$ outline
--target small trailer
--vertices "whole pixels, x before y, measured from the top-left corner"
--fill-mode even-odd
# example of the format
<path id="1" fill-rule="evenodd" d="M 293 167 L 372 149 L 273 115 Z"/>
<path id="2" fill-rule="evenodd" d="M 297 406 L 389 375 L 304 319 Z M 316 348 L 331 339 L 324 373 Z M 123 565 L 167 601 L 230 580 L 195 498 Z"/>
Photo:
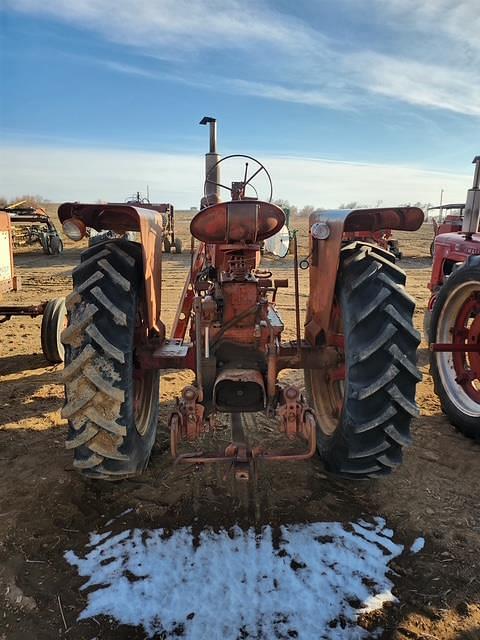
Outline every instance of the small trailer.
<path id="1" fill-rule="evenodd" d="M 37 244 L 41 246 L 44 253 L 48 255 L 58 255 L 63 252 L 63 243 L 53 222 L 44 209 L 27 205 L 26 201 L 22 201 L 0 209 L 0 210 L 9 214 L 12 225 L 12 241 L 14 247 L 29 246 Z"/>
<path id="2" fill-rule="evenodd" d="M 60 297 L 34 305 L 3 305 L 3 298 L 4 294 L 21 289 L 21 279 L 15 275 L 13 256 L 13 235 L 11 215 L 7 212 L 0 210 L 0 323 L 6 322 L 14 316 L 23 316 L 36 317 L 42 314 L 41 337 L 41 345 L 44 356 L 50 363 L 55 364 L 63 362 L 64 356 L 64 348 L 59 337 L 66 323 L 66 311 L 64 298 Z"/>

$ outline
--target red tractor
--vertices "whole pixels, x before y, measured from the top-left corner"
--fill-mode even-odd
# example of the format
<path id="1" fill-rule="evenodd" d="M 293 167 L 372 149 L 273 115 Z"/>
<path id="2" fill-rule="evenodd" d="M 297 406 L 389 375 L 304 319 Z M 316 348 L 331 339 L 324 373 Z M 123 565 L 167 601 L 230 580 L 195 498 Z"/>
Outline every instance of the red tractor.
<path id="1" fill-rule="evenodd" d="M 310 252 L 303 264 L 309 269 L 310 291 L 302 338 L 299 296 L 299 268 L 296 235 L 293 239 L 296 340 L 282 341 L 283 324 L 276 302 L 278 288 L 289 286 L 286 279 L 276 279 L 260 263 L 260 245 L 284 226 L 286 214 L 272 202 L 272 182 L 264 165 L 249 156 L 219 157 L 216 146 L 216 120 L 205 117 L 200 123 L 210 125 L 210 151 L 206 155 L 206 175 L 200 212 L 191 220 L 191 234 L 197 241 L 170 337 L 160 316 L 163 220 L 160 212 L 140 206 L 64 203 L 58 210 L 66 235 L 80 239 L 87 227 L 140 232 L 140 244 L 120 238 L 86 250 L 73 273 L 73 292 L 67 297 L 68 325 L 63 333 L 66 355 L 64 374 L 66 397 L 63 415 L 70 422 L 66 446 L 73 451 L 75 467 L 91 478 L 118 479 L 141 473 L 147 465 L 157 429 L 160 370 L 189 369 L 195 373 L 195 382 L 184 389 L 169 419 L 172 456 L 180 464 L 228 463 L 237 479 L 248 479 L 250 466 L 257 462 L 306 460 L 318 452 L 329 470 L 355 479 L 388 475 L 402 460 L 402 450 L 410 441 L 409 425 L 416 412 L 415 389 L 420 376 L 415 363 L 419 337 L 411 322 L 415 304 L 405 290 L 405 276 L 390 253 L 369 243 L 343 241 L 343 232 L 374 231 L 387 228 L 415 231 L 423 221 L 423 211 L 413 207 L 314 212 L 309 218 Z M 245 435 L 244 425 L 254 426 L 257 411 L 275 419 L 289 446 L 284 451 L 271 451 L 263 442 L 251 447 Z M 232 442 L 219 452 L 198 449 L 198 443 L 207 444 L 206 432 L 216 428 L 216 414 L 227 414 Z M 299 387 L 278 381 L 279 371 L 289 368 L 305 370 L 306 398 Z M 242 162 L 238 180 L 227 186 L 220 179 L 220 168 L 233 160 Z M 269 191 L 265 200 L 247 196 L 246 189 L 263 176 Z M 228 193 L 228 201 L 221 201 L 221 188 Z"/>
<path id="2" fill-rule="evenodd" d="M 391 229 L 381 229 L 369 233 L 365 231 L 357 232 L 344 232 L 344 241 L 352 241 L 357 240 L 361 242 L 373 243 L 388 251 L 394 255 L 397 260 L 402 260 L 402 253 L 399 246 L 399 241 L 391 236 L 393 236 Z"/>
<path id="3" fill-rule="evenodd" d="M 462 231 L 440 234 L 435 237 L 434 259 L 429 287 L 431 294 L 425 318 L 425 333 L 431 349 L 431 370 L 436 392 L 440 399 L 443 410 L 453 425 L 466 435 L 475 438 L 480 438 L 480 236 L 478 229 L 480 210 L 480 155 L 473 160 L 475 167 L 473 186 L 467 193 L 467 199 L 463 211 Z"/>
<path id="4" fill-rule="evenodd" d="M 162 214 L 163 222 L 163 252 L 168 253 L 174 252 L 177 254 L 182 254 L 182 242 L 175 232 L 175 213 L 173 205 L 166 203 L 151 203 L 148 197 L 144 197 L 137 191 L 134 195 L 127 199 L 125 203 L 147 209 L 152 209 L 156 210 Z M 87 232 L 89 239 L 89 247 L 99 243 L 107 241 L 119 236 L 112 230 L 99 230 L 90 228 Z M 135 232 L 128 232 L 125 234 L 120 234 L 120 236 L 130 240 L 135 240 Z"/>
<path id="5" fill-rule="evenodd" d="M 439 221 L 434 218 L 432 220 L 434 233 L 434 237 L 430 246 L 430 254 L 432 258 L 434 254 L 435 239 L 437 235 L 447 233 L 462 231 L 464 204 L 447 204 L 434 207 L 430 207 L 427 211 L 440 210 Z M 443 214 L 444 210 L 448 212 L 445 216 Z"/>

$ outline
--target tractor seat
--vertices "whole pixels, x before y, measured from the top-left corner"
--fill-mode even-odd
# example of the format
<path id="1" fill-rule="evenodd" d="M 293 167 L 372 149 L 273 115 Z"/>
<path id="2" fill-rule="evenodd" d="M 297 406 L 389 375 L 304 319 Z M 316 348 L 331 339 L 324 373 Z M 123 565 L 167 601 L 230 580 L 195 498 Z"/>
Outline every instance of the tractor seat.
<path id="1" fill-rule="evenodd" d="M 272 236 L 279 231 L 285 225 L 285 214 L 279 207 L 271 203 L 255 200 L 237 200 L 233 201 L 215 204 L 200 211 L 192 220 L 190 226 L 190 232 L 196 239 L 209 244 L 239 243 L 252 244 L 260 242 Z"/>

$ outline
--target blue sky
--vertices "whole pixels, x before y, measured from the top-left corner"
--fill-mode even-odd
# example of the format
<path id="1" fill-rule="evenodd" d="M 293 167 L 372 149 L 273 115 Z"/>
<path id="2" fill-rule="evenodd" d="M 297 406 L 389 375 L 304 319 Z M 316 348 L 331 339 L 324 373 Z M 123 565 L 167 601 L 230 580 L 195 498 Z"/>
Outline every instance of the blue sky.
<path id="1" fill-rule="evenodd" d="M 2 95 L 0 129 L 4 150 L 0 157 L 0 196 L 33 191 L 51 199 L 121 199 L 148 183 L 155 200 L 173 201 L 179 208 L 196 204 L 202 185 L 202 158 L 208 136 L 197 121 L 206 114 L 218 117 L 221 153 L 252 153 L 271 167 L 276 195 L 301 205 L 336 206 L 351 199 L 374 204 L 378 199 L 390 204 L 409 201 L 436 202 L 443 187 L 447 201 L 462 199 L 471 182 L 471 158 L 480 152 L 480 19 L 476 0 L 362 0 L 258 1 L 216 0 L 4 0 L 0 14 Z"/>

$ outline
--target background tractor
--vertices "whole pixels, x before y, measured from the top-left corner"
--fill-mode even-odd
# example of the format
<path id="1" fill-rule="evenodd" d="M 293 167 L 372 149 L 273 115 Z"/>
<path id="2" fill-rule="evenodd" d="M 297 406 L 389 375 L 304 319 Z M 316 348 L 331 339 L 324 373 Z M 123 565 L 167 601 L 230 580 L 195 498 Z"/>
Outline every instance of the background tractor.
<path id="1" fill-rule="evenodd" d="M 402 260 L 402 252 L 400 251 L 399 242 L 397 239 L 393 238 L 393 234 L 391 229 L 382 229 L 369 232 L 365 230 L 352 232 L 348 231 L 344 233 L 343 241 L 357 241 L 365 243 L 373 243 L 393 254 L 394 257 L 398 260 Z"/>
<path id="2" fill-rule="evenodd" d="M 463 211 L 465 204 L 444 204 L 434 207 L 429 207 L 428 212 L 436 210 L 440 211 L 438 219 L 432 218 L 434 237 L 430 246 L 430 254 L 432 258 L 434 254 L 435 239 L 437 235 L 447 233 L 461 231 L 463 222 Z M 446 215 L 443 214 L 446 210 Z"/>
<path id="3" fill-rule="evenodd" d="M 66 446 L 73 451 L 75 467 L 91 478 L 117 479 L 139 474 L 147 464 L 157 428 L 160 370 L 191 369 L 196 381 L 184 389 L 169 419 L 172 456 L 180 464 L 228 463 L 238 479 L 248 478 L 251 465 L 259 461 L 285 461 L 306 460 L 318 452 L 329 470 L 355 479 L 388 475 L 402 460 L 402 450 L 410 441 L 409 426 L 416 413 L 415 388 L 420 376 L 415 363 L 419 336 L 411 324 L 415 304 L 405 290 L 405 274 L 396 265 L 391 253 L 364 241 L 344 241 L 344 232 L 375 232 L 384 228 L 415 231 L 423 221 L 423 211 L 413 207 L 347 210 L 314 212 L 309 218 L 309 255 L 301 262 L 309 271 L 310 293 L 302 329 L 299 295 L 299 264 L 296 234 L 292 237 L 296 340 L 282 341 L 284 327 L 277 304 L 277 291 L 289 283 L 276 278 L 260 264 L 260 244 L 280 232 L 285 223 L 285 213 L 272 202 L 272 181 L 266 168 L 256 159 L 244 155 L 220 157 L 217 152 L 215 118 L 205 118 L 200 122 L 210 126 L 210 149 L 206 156 L 204 191 L 200 209 L 189 226 L 196 243 L 170 337 L 160 316 L 162 276 L 161 271 L 164 220 L 160 211 L 143 205 L 63 203 L 58 210 L 66 235 L 79 240 L 89 227 L 117 232 L 140 231 L 140 244 L 120 238 L 86 250 L 73 273 L 73 292 L 67 297 L 68 325 L 62 334 L 66 352 L 64 375 L 66 398 L 63 415 L 70 422 Z M 250 447 L 243 428 L 257 411 L 275 419 L 289 446 L 283 451 L 272 451 L 263 443 Z M 200 451 L 196 446 L 207 432 L 217 427 L 217 414 L 229 417 L 231 443 L 219 452 Z M 306 392 L 277 378 L 282 369 L 304 369 Z M 237 178 L 226 184 L 219 171 L 238 163 Z M 258 198 L 262 179 L 268 191 L 265 200 Z"/>
<path id="4" fill-rule="evenodd" d="M 473 159 L 475 166 L 473 186 L 467 193 L 467 198 L 464 206 L 461 230 L 437 235 L 435 239 L 433 264 L 429 287 L 431 294 L 424 320 L 425 334 L 431 348 L 431 371 L 435 387 L 443 410 L 453 425 L 469 437 L 480 438 L 480 236 L 478 229 L 480 210 L 480 155 Z"/>
<path id="5" fill-rule="evenodd" d="M 166 203 L 151 203 L 148 197 L 142 196 L 141 192 L 136 192 L 136 194 L 127 199 L 125 203 L 148 209 L 153 209 L 162 214 L 163 224 L 163 252 L 168 253 L 173 252 L 177 254 L 182 253 L 182 241 L 175 233 L 175 211 L 173 205 Z M 88 228 L 89 242 L 89 246 L 117 238 L 122 237 L 128 240 L 136 240 L 136 236 L 135 232 L 128 231 L 123 234 L 119 234 L 110 229 L 106 230 L 99 230 L 92 228 Z"/>

